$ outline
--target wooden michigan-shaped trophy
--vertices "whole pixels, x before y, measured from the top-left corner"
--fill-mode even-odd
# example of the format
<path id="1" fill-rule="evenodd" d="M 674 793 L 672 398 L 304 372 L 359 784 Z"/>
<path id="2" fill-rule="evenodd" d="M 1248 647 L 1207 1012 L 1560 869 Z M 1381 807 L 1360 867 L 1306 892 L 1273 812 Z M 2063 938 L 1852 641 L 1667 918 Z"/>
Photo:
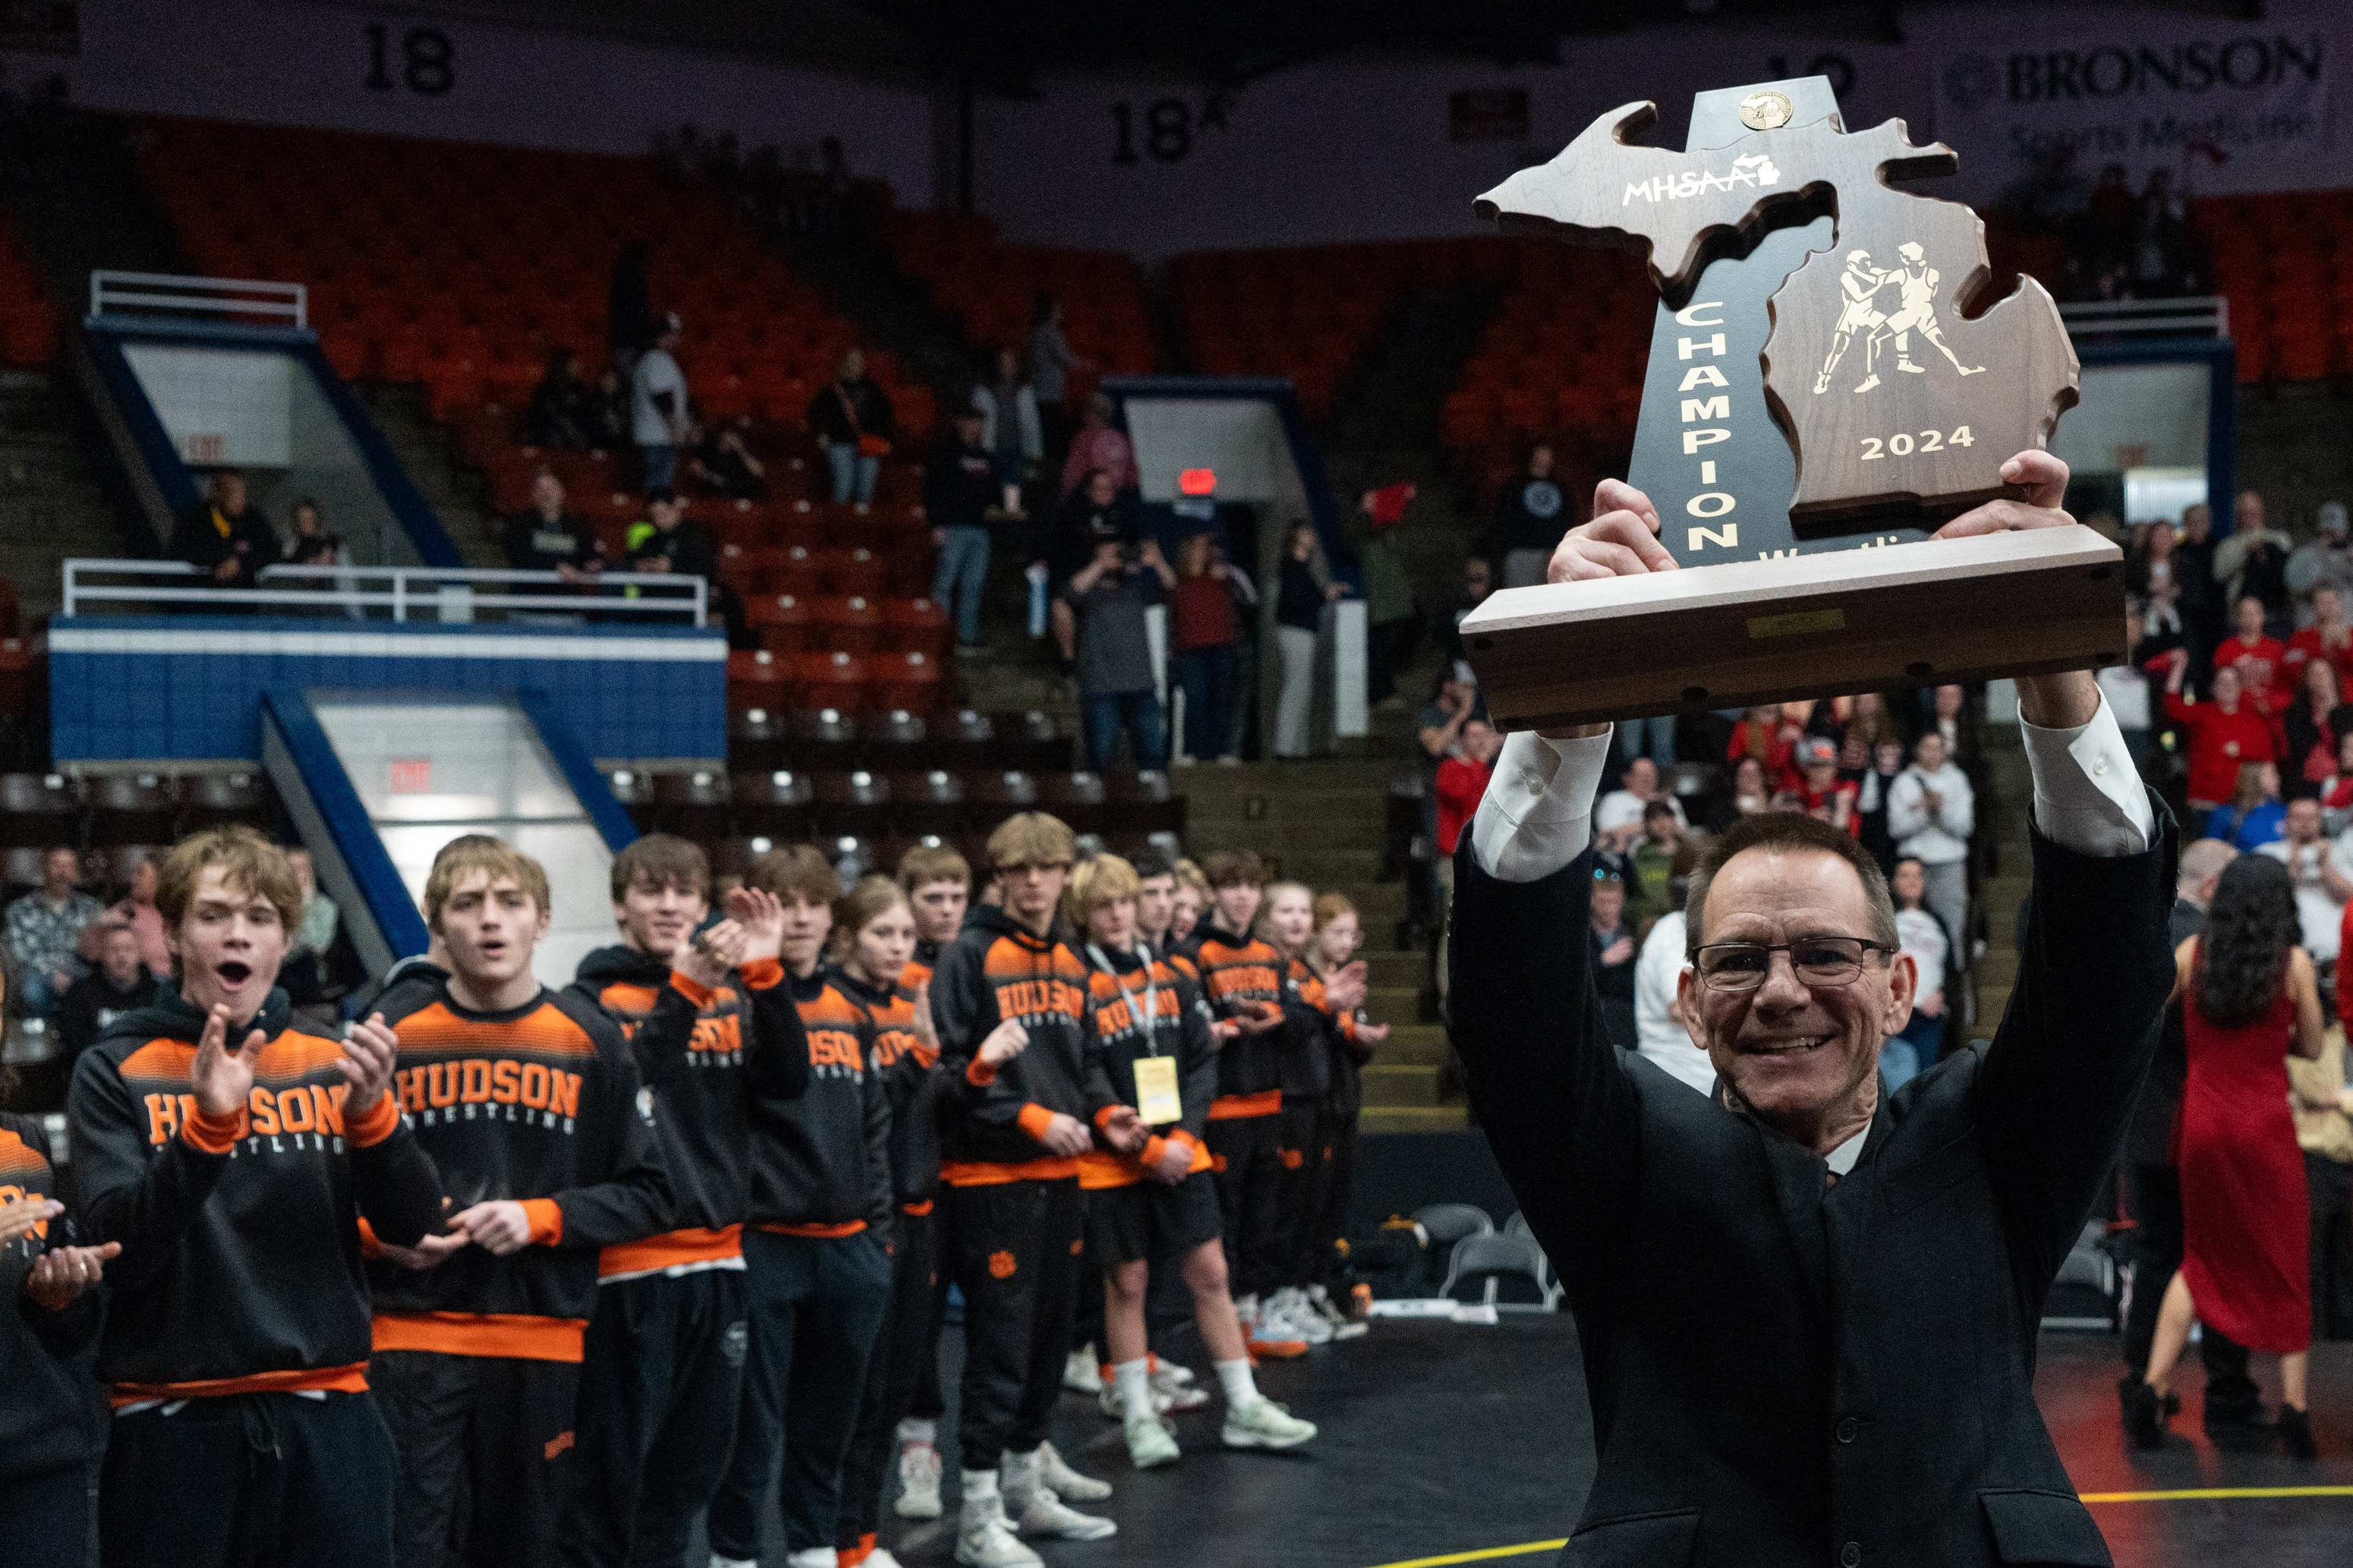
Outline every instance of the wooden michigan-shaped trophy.
<path id="1" fill-rule="evenodd" d="M 1894 189 L 1885 182 L 1953 172 L 1951 149 L 1913 145 L 1901 121 L 1848 134 L 1826 78 L 1806 78 L 1698 94 L 1684 153 L 1629 143 L 1655 116 L 1646 101 L 1605 113 L 1549 163 L 1516 174 L 1477 203 L 1506 226 L 1641 249 L 1661 298 L 1629 478 L 1653 500 L 1677 573 L 1508 589 L 1493 595 L 1460 628 L 1493 711 L 1508 727 L 1562 724 L 2116 663 L 2125 655 L 2121 552 L 2088 528 L 1930 539 L 1941 521 L 2011 490 L 1998 471 L 2013 453 L 2042 446 L 2077 395 L 2078 364 L 2052 299 L 2033 279 L 1974 318 L 1963 315 L 1990 273 L 1979 220 L 1968 206 Z"/>

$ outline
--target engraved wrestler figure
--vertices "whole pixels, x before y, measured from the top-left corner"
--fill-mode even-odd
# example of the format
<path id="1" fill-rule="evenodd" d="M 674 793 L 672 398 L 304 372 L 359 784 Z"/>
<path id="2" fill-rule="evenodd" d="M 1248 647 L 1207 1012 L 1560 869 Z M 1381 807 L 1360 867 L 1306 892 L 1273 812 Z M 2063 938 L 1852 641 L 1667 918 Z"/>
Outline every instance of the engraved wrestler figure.
<path id="1" fill-rule="evenodd" d="M 1817 395 L 1826 392 L 1831 378 L 1856 330 L 1877 329 L 1887 318 L 1874 307 L 1877 291 L 1899 274 L 1873 266 L 1868 251 L 1858 247 L 1848 252 L 1841 283 L 1847 300 L 1835 328 L 1833 342 L 1813 389 Z"/>
<path id="2" fill-rule="evenodd" d="M 1942 274 L 1926 265 L 1924 249 L 1916 241 L 1901 244 L 1897 249 L 1903 265 L 1891 276 L 1899 287 L 1901 300 L 1898 310 L 1880 322 L 1866 343 L 1866 378 L 1855 390 L 1864 393 L 1880 384 L 1874 363 L 1882 342 L 1893 336 L 1898 353 L 1897 369 L 1911 374 L 1924 374 L 1926 367 L 1914 363 L 1909 356 L 1909 334 L 1915 328 L 1949 361 L 1962 376 L 1981 373 L 1984 366 L 1964 366 L 1944 341 L 1933 303 Z"/>

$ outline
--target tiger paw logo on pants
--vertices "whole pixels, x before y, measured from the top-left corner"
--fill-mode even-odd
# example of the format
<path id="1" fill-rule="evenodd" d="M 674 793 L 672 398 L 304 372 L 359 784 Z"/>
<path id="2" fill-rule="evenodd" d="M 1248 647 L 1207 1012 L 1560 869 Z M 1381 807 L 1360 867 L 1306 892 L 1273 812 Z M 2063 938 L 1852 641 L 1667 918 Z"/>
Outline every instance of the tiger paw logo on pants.
<path id="1" fill-rule="evenodd" d="M 988 1260 L 988 1267 L 992 1277 L 1000 1279 L 1008 1278 L 1016 1272 L 1017 1261 L 1014 1254 L 1008 1250 L 1000 1250 L 992 1254 Z"/>

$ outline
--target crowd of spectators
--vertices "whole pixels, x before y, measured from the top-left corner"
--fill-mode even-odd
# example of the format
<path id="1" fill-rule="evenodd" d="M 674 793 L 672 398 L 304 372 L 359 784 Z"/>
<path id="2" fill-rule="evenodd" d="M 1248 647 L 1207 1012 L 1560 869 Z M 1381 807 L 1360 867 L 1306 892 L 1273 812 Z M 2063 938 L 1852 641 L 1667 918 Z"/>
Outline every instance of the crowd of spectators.
<path id="1" fill-rule="evenodd" d="M 2063 297 L 2076 300 L 2162 299 L 2205 293 L 2211 287 L 2211 258 L 2188 219 L 2184 196 L 2176 188 L 2173 170 L 2161 165 L 2151 169 L 2140 191 L 2134 191 L 2124 165 L 2105 164 L 2094 181 L 2086 182 L 2076 169 L 2074 148 L 2056 142 L 2034 159 L 2029 174 L 2002 198 L 2002 209 L 2031 231 L 2058 236 L 2066 245 Z"/>
<path id="2" fill-rule="evenodd" d="M 1873 694 L 1619 724 L 1619 736 L 1658 737 L 1655 753 L 1613 747 L 1614 784 L 1599 795 L 1594 813 L 1593 963 L 1605 1017 L 1616 1040 L 1705 1090 L 1715 1070 L 1669 1011 L 1684 954 L 1681 904 L 1699 845 L 1745 816 L 1800 811 L 1852 834 L 1890 875 L 1899 900 L 1898 934 L 1921 964 L 1923 1004 L 1903 1035 L 1890 1038 L 1882 1066 L 1894 1084 L 1933 1067 L 1947 1046 L 1947 991 L 1979 950 L 1970 898 L 1986 853 L 1978 811 L 1980 749 L 1965 689 L 1953 685 L 1899 694 Z M 1436 910 L 1451 903 L 1453 852 L 1488 784 L 1502 738 L 1488 719 L 1472 668 L 1457 660 L 1443 667 L 1417 729 Z M 1443 921 L 1433 932 L 1434 984 L 1443 1013 L 1449 986 Z M 1465 577 L 1465 600 L 1483 597 L 1491 570 L 1475 557 Z"/>

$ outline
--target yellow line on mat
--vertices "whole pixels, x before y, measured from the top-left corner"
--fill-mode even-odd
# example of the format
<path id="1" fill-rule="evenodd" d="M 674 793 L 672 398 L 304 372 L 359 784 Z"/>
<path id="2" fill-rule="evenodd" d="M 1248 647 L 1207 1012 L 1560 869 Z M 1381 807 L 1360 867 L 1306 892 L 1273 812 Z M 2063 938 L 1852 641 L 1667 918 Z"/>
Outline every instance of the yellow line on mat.
<path id="1" fill-rule="evenodd" d="M 1451 1565 L 1489 1561 L 1556 1550 L 1567 1544 L 1567 1537 L 1508 1546 L 1475 1550 L 1381 1564 L 1378 1568 L 1447 1568 Z"/>
<path id="2" fill-rule="evenodd" d="M 2081 1501 L 2089 1504 L 2251 1499 L 2353 1497 L 2353 1485 L 2319 1485 L 2295 1487 L 2220 1488 L 2079 1494 Z M 1558 1550 L 1567 1544 L 1567 1537 L 1418 1558 L 1382 1564 L 1377 1568 L 1451 1568 L 1454 1565 L 1505 1559 Z"/>

